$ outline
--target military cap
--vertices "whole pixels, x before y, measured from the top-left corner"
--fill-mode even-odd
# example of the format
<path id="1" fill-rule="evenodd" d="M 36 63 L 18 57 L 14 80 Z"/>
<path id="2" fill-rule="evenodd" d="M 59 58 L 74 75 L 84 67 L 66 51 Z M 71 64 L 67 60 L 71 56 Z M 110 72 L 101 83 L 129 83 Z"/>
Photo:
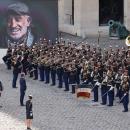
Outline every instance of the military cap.
<path id="1" fill-rule="evenodd" d="M 32 99 L 32 95 L 27 96 L 30 98 L 28 99 Z"/>
<path id="2" fill-rule="evenodd" d="M 7 9 L 7 14 L 16 13 L 14 14 L 23 15 L 28 14 L 29 16 L 30 12 L 28 6 L 26 4 L 19 2 L 15 2 L 17 3 L 10 4 Z"/>

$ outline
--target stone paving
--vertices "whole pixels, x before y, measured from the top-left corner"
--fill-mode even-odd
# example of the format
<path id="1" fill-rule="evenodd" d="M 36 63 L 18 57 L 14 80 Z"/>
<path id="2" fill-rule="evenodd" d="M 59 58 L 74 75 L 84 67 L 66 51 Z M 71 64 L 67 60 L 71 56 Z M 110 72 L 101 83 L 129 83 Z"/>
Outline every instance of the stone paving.
<path id="1" fill-rule="evenodd" d="M 122 113 L 123 108 L 122 104 L 118 104 L 116 98 L 116 100 L 113 107 L 104 106 L 100 105 L 100 101 L 99 103 L 95 103 L 91 102 L 92 98 L 86 100 L 78 99 L 77 99 L 75 95 L 73 95 L 69 92 L 64 92 L 63 89 L 59 89 L 55 86 L 45 85 L 44 82 L 36 81 L 27 77 L 27 86 L 28 86 L 26 94 L 25 100 L 27 100 L 27 95 L 32 94 L 33 96 L 33 109 L 34 111 L 33 130 L 130 130 L 130 112 L 126 113 Z M 0 100 L 0 106 L 2 103 L 3 107 L 0 110 L 0 130 L 24 130 L 26 129 L 25 122 L 25 107 L 21 107 L 19 104 L 19 88 L 15 89 L 11 88 L 12 72 L 7 70 L 6 70 L 4 66 L 0 64 L 0 78 L 3 82 L 4 87 L 4 91 Z M 17 82 L 17 86 L 19 87 L 19 85 Z"/>
<path id="2" fill-rule="evenodd" d="M 32 129 L 35 130 L 130 130 L 130 112 L 126 113 L 122 113 L 123 108 L 122 104 L 117 103 L 118 100 L 116 99 L 113 107 L 104 106 L 100 105 L 101 101 L 97 103 L 91 102 L 92 98 L 85 100 L 77 99 L 75 95 L 73 95 L 69 92 L 65 92 L 61 89 L 57 88 L 57 86 L 53 86 L 47 85 L 40 81 L 31 79 L 27 75 L 26 79 L 27 83 L 27 89 L 25 98 L 25 102 L 27 99 L 27 95 L 32 94 L 33 96 L 33 106 L 34 116 Z M 11 86 L 12 78 L 12 70 L 6 70 L 5 65 L 0 65 L 0 79 L 3 83 L 4 87 L 4 91 L 0 99 L 0 103 L 3 107 L 0 110 L 0 130 L 26 130 L 25 119 L 25 107 L 21 107 L 19 101 L 19 88 L 13 89 Z M 108 47 L 109 43 L 115 46 L 119 45 L 120 47 L 124 45 L 124 40 L 116 40 L 112 41 L 107 38 L 101 38 L 108 42 L 100 42 L 100 44 L 106 43 Z M 69 37 L 71 41 L 75 40 L 80 43 L 83 39 L 78 37 L 74 37 L 66 34 L 62 34 L 65 40 Z M 90 44 L 92 39 L 96 41 L 98 38 L 89 38 L 85 40 L 87 40 Z M 19 83 L 17 81 L 17 86 L 19 87 Z"/>
<path id="3" fill-rule="evenodd" d="M 61 35 L 62 40 L 65 40 L 67 42 L 69 41 L 77 43 L 78 44 L 82 44 L 80 43 L 86 44 L 86 43 L 92 46 L 104 48 L 103 49 L 105 48 L 108 49 L 111 45 L 112 47 L 113 48 L 119 48 L 126 47 L 125 42 L 125 40 L 118 40 L 110 39 L 109 36 L 103 36 L 103 34 L 100 35 L 99 40 L 99 45 L 98 42 L 98 35 L 96 36 L 88 36 L 84 38 L 83 38 L 76 36 L 72 35 L 62 32 Z"/>

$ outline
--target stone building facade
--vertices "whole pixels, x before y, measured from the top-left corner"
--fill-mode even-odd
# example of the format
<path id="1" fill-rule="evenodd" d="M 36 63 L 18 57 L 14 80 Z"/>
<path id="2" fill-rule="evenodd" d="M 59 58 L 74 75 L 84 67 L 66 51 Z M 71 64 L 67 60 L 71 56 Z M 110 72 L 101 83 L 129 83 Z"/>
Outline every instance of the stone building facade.
<path id="1" fill-rule="evenodd" d="M 59 24 L 59 31 L 61 31 L 69 33 L 74 35 L 81 36 L 84 38 L 87 36 L 92 35 L 97 35 L 100 33 L 103 35 L 108 35 L 109 33 L 109 31 L 108 20 L 113 19 L 117 21 L 119 21 L 126 26 L 127 29 L 130 30 L 130 0 L 119 0 L 117 4 L 117 0 L 105 0 L 106 1 L 108 2 L 104 3 L 103 4 L 104 0 L 63 0 L 59 0 L 58 2 L 58 6 Z"/>

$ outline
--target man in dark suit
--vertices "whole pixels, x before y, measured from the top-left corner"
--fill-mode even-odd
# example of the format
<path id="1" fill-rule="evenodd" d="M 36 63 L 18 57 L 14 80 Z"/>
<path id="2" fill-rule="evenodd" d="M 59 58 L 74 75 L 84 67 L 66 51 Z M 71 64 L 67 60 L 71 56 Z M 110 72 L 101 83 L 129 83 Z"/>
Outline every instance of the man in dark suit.
<path id="1" fill-rule="evenodd" d="M 5 48 L 10 47 L 8 46 L 13 46 L 25 43 L 28 45 L 26 46 L 31 46 L 38 41 L 36 33 L 34 33 L 31 26 L 32 18 L 30 16 L 30 12 L 28 6 L 23 3 L 19 2 L 12 4 L 8 6 L 6 14 L 6 27 L 4 27 L 0 33 L 0 47 Z"/>

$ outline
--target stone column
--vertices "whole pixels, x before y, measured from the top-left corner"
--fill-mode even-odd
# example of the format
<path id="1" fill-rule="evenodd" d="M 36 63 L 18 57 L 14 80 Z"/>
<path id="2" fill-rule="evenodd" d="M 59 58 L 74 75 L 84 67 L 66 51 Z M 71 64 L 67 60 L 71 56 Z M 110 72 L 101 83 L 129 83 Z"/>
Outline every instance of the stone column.
<path id="1" fill-rule="evenodd" d="M 82 0 L 75 0 L 74 3 L 74 27 L 75 33 L 76 35 L 81 36 L 82 32 L 81 29 L 82 21 L 81 17 L 82 19 L 82 8 L 81 10 L 82 6 Z"/>
<path id="2" fill-rule="evenodd" d="M 130 31 L 130 0 L 124 0 L 124 23 L 127 29 Z"/>
<path id="3" fill-rule="evenodd" d="M 59 30 L 62 30 L 62 28 L 64 24 L 64 0 L 58 0 L 58 26 Z"/>
<path id="4" fill-rule="evenodd" d="M 82 25 L 81 23 L 82 27 L 81 25 L 82 36 L 85 37 L 87 35 L 94 35 L 98 33 L 99 19 L 99 0 L 82 0 L 82 5 L 81 10 L 82 8 L 81 13 L 82 11 L 81 15 Z"/>

